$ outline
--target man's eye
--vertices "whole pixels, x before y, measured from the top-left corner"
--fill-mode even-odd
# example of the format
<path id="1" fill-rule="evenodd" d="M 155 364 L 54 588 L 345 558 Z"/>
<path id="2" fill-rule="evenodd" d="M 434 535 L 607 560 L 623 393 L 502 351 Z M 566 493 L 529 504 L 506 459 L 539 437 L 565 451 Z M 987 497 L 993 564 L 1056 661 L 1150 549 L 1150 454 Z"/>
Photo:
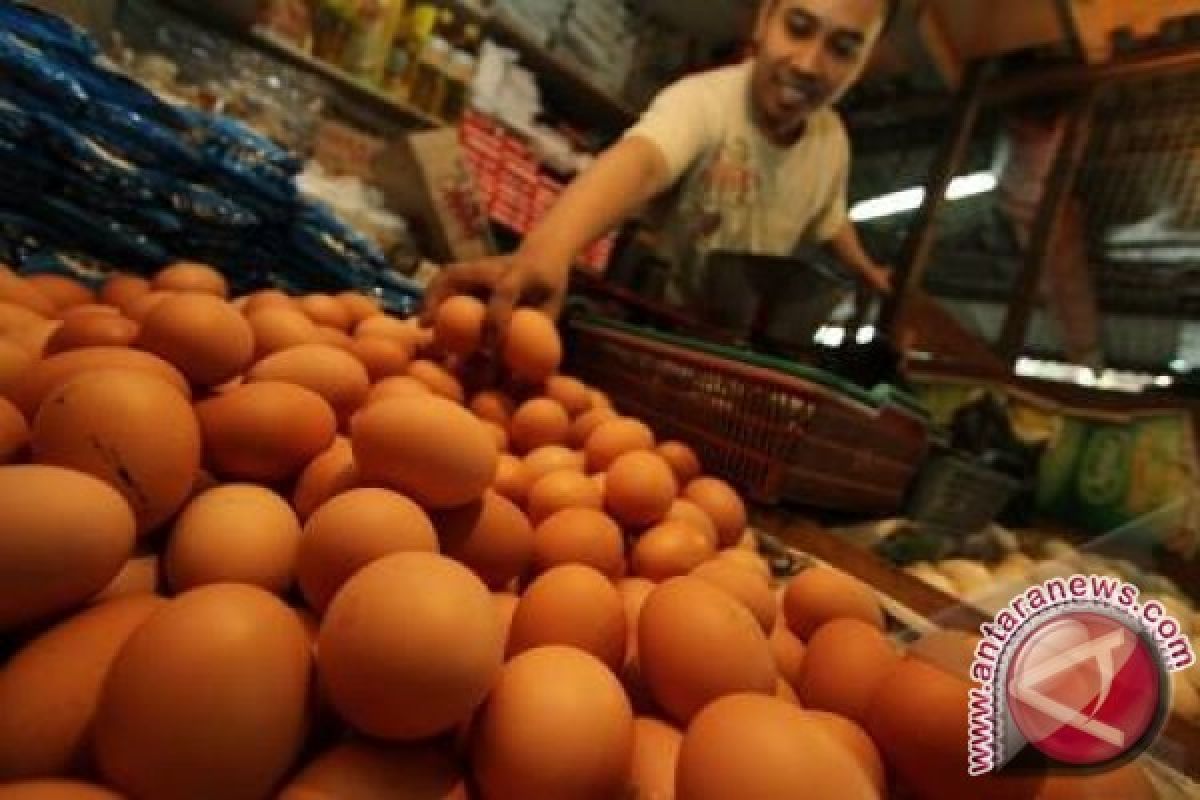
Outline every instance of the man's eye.
<path id="1" fill-rule="evenodd" d="M 788 17 L 788 25 L 789 33 L 795 37 L 805 37 L 809 36 L 814 32 L 816 25 L 816 21 L 810 16 L 806 14 L 794 14 Z"/>
<path id="2" fill-rule="evenodd" d="M 834 40 L 830 46 L 835 56 L 841 60 L 848 61 L 853 61 L 858 57 L 860 50 L 859 45 L 853 42 Z"/>

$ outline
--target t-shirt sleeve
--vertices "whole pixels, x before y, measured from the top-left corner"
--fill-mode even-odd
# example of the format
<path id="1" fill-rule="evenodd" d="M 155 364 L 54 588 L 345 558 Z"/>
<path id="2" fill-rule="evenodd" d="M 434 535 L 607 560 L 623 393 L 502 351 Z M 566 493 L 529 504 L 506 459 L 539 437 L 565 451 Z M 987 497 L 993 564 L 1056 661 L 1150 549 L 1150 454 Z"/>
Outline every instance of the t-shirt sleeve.
<path id="1" fill-rule="evenodd" d="M 842 229 L 848 220 L 847 200 L 849 173 L 849 144 L 844 132 L 839 125 L 835 133 L 836 142 L 833 146 L 835 151 L 838 165 L 829 188 L 828 199 L 824 207 L 812 225 L 812 239 L 819 242 L 828 242 Z"/>
<path id="2" fill-rule="evenodd" d="M 712 139 L 716 127 L 712 118 L 712 102 L 711 93 L 704 76 L 693 76 L 682 80 L 661 91 L 637 123 L 625 133 L 625 138 L 640 137 L 648 140 L 657 146 L 664 156 L 668 168 L 670 184 L 676 183 L 701 154 Z"/>

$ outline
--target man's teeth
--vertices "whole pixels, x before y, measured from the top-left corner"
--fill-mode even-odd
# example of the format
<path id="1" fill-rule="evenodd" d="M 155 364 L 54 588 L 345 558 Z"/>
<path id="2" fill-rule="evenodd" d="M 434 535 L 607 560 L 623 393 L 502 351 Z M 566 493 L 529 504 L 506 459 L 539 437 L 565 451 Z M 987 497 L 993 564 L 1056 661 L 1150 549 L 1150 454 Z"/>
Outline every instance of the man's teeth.
<path id="1" fill-rule="evenodd" d="M 783 87 L 781 91 L 781 95 L 784 102 L 789 105 L 805 104 L 811 102 L 812 97 L 810 93 L 805 90 L 794 87 Z"/>

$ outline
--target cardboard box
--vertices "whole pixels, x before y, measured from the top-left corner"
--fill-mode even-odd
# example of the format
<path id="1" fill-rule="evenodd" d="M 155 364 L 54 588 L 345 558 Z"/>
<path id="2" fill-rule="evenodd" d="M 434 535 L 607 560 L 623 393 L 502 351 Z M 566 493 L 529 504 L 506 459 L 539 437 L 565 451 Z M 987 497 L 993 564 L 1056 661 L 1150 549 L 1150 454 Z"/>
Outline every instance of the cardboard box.
<path id="1" fill-rule="evenodd" d="M 484 212 L 456 130 L 448 128 L 417 133 L 392 141 L 374 162 L 377 183 L 387 196 L 390 207 L 407 218 L 428 254 L 446 263 L 478 259 L 491 254 L 494 250 L 489 236 Z"/>

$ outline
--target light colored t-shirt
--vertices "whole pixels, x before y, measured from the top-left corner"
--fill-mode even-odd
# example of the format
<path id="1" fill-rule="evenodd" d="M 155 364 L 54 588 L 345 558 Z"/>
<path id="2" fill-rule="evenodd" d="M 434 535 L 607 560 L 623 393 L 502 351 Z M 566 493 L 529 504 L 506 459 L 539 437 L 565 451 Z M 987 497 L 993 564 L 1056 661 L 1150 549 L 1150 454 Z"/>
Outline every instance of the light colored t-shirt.
<path id="1" fill-rule="evenodd" d="M 665 157 L 674 188 L 656 202 L 649 215 L 659 223 L 664 258 L 673 264 L 667 299 L 679 303 L 692 303 L 702 294 L 704 264 L 709 251 L 727 250 L 765 255 L 790 255 L 800 244 L 825 242 L 834 236 L 847 220 L 846 192 L 849 164 L 849 143 L 838 113 L 826 109 L 813 114 L 801 139 L 789 147 L 781 148 L 768 140 L 751 120 L 751 62 L 684 78 L 661 92 L 627 136 L 644 137 L 659 147 Z"/>

